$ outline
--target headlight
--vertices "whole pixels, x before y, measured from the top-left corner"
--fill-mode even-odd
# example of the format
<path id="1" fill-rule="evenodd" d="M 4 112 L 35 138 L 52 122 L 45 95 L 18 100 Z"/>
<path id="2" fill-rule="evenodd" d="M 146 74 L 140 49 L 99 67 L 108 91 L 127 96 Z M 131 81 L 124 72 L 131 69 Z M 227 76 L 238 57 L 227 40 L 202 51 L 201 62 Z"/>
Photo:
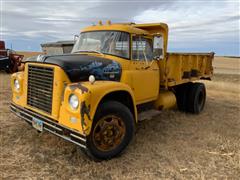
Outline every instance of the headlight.
<path id="1" fill-rule="evenodd" d="M 75 94 L 71 94 L 69 97 L 69 100 L 68 101 L 71 108 L 75 110 L 77 109 L 79 105 L 79 101 L 77 96 Z"/>
<path id="2" fill-rule="evenodd" d="M 20 88 L 20 83 L 18 79 L 15 79 L 14 82 L 14 86 L 16 90 L 19 90 Z"/>

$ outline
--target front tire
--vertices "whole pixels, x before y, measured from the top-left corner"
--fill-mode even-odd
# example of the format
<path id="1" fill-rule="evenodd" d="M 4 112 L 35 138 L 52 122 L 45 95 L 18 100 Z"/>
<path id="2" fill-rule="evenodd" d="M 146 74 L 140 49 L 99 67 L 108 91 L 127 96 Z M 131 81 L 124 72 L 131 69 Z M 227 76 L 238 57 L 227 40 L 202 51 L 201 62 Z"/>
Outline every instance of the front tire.
<path id="1" fill-rule="evenodd" d="M 87 142 L 88 154 L 96 159 L 110 159 L 120 154 L 127 146 L 133 137 L 135 129 L 135 124 L 133 116 L 130 110 L 126 106 L 119 102 L 115 101 L 108 101 L 103 103 L 98 107 L 93 123 L 90 135 L 87 138 Z"/>

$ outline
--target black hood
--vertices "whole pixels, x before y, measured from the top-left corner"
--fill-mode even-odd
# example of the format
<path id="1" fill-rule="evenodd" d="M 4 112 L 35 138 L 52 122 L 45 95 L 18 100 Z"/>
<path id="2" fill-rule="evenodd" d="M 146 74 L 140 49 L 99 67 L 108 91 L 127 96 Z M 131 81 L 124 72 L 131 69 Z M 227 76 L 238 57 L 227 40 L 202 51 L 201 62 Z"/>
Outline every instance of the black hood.
<path id="1" fill-rule="evenodd" d="M 66 73 L 71 81 L 74 82 L 84 81 L 88 80 L 89 76 L 90 75 L 94 75 L 96 80 L 105 80 L 116 81 L 120 81 L 121 75 L 121 67 L 119 63 L 115 61 L 107 59 L 102 57 L 98 57 L 85 54 L 63 54 L 65 55 L 43 56 L 41 58 L 41 62 L 60 66 Z M 27 61 L 33 61 L 34 59 L 33 60 L 32 58 Z M 36 63 L 36 58 L 35 61 Z"/>

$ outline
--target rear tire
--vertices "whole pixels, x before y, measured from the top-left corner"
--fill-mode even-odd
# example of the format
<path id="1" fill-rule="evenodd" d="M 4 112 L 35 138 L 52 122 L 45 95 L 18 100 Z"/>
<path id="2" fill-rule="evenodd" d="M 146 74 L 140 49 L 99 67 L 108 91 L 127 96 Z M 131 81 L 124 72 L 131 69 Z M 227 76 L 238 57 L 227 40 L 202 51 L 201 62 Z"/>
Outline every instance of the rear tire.
<path id="1" fill-rule="evenodd" d="M 177 86 L 175 90 L 176 90 L 176 93 L 175 93 L 177 101 L 177 105 L 179 110 L 185 112 L 187 111 L 188 97 L 189 87 L 190 87 L 192 83 L 188 83 L 184 84 Z"/>
<path id="2" fill-rule="evenodd" d="M 95 115 L 90 135 L 87 138 L 87 142 L 88 154 L 96 160 L 110 159 L 120 154 L 127 146 L 133 137 L 135 129 L 135 124 L 133 116 L 130 110 L 126 106 L 119 102 L 115 101 L 107 101 L 100 105 Z"/>
<path id="3" fill-rule="evenodd" d="M 192 84 L 189 88 L 187 107 L 187 111 L 191 113 L 198 114 L 203 110 L 205 104 L 206 98 L 206 89 L 204 84 L 202 83 L 192 83 Z"/>

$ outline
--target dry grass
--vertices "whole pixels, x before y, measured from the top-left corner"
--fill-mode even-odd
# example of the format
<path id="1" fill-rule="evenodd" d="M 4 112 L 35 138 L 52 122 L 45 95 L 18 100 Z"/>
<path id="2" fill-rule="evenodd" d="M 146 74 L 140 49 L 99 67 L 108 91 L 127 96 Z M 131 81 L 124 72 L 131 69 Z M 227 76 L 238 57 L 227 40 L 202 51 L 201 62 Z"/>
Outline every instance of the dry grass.
<path id="1" fill-rule="evenodd" d="M 239 92 L 240 76 L 236 75 L 216 74 L 212 82 L 206 82 L 208 95 L 205 110 L 199 115 L 194 115 L 182 113 L 175 110 L 161 112 L 159 115 L 150 120 L 140 122 L 135 138 L 127 150 L 121 157 L 110 160 L 97 163 L 90 160 L 74 145 L 52 135 L 47 133 L 39 134 L 31 127 L 21 120 L 10 114 L 8 106 L 10 101 L 11 94 L 9 84 L 9 75 L 1 73 L 0 76 L 0 106 L 1 138 L 0 136 L 1 147 L 0 151 L 1 155 L 0 173 L 4 179 L 29 178 L 76 179 L 158 179 L 166 178 L 169 179 L 239 179 L 240 171 L 240 98 Z"/>
<path id="2" fill-rule="evenodd" d="M 232 74 L 236 74 L 240 75 L 240 58 L 221 57 L 215 57 L 213 63 L 215 73 Z"/>

